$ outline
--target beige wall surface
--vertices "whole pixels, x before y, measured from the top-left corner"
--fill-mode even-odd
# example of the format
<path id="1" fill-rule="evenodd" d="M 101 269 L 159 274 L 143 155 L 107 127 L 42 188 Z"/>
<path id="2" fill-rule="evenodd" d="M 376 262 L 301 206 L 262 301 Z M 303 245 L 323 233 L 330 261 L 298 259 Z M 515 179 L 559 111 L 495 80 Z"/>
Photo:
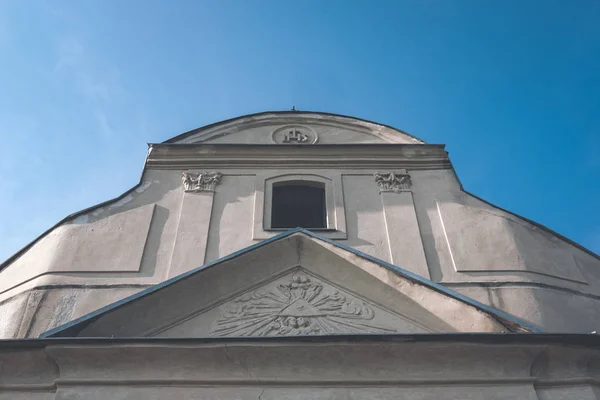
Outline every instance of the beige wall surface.
<path id="1" fill-rule="evenodd" d="M 335 340 L 307 341 L 291 340 L 207 342 L 195 341 L 106 341 L 78 340 L 0 343 L 0 399 L 49 399 L 76 400 L 137 399 L 141 400 L 186 399 L 382 399 L 426 400 L 430 399 L 555 400 L 563 399 L 598 400 L 598 358 L 597 345 L 557 344 L 557 336 L 546 342 L 539 335 L 537 340 L 520 340 L 522 335 L 515 335 L 505 340 L 496 340 L 490 335 L 480 338 L 475 335 L 466 340 L 456 336 L 451 341 L 440 337 L 425 340 Z"/>
<path id="2" fill-rule="evenodd" d="M 544 330 L 555 332 L 590 332 L 599 328 L 596 321 L 600 321 L 600 260 L 594 255 L 546 229 L 485 202 L 463 191 L 447 159 L 439 161 L 440 148 L 404 137 L 389 148 L 400 153 L 397 157 L 377 145 L 347 148 L 349 152 L 330 150 L 311 156 L 320 143 L 366 143 L 360 137 L 383 143 L 392 132 L 364 133 L 365 127 L 351 129 L 336 120 L 326 125 L 305 123 L 320 135 L 317 144 L 304 146 L 286 160 L 277 159 L 278 149 L 296 149 L 273 144 L 249 162 L 251 155 L 239 150 L 240 156 L 217 157 L 227 148 L 196 145 L 156 145 L 155 154 L 165 154 L 163 164 L 148 162 L 139 185 L 116 200 L 88 210 L 54 228 L 4 267 L 0 273 L 0 337 L 31 337 L 155 284 L 242 249 L 279 232 L 262 229 L 269 202 L 264 197 L 267 180 L 289 174 L 318 176 L 329 183 L 336 224 L 332 231 L 321 233 L 326 237 L 456 290 L 479 301 L 530 321 Z M 182 172 L 218 171 L 223 176 L 213 192 L 185 192 L 182 186 Z M 381 192 L 374 173 L 408 174 L 412 185 L 406 190 Z M 244 130 L 207 137 L 211 140 L 236 142 L 235 137 L 253 138 L 256 131 Z"/>

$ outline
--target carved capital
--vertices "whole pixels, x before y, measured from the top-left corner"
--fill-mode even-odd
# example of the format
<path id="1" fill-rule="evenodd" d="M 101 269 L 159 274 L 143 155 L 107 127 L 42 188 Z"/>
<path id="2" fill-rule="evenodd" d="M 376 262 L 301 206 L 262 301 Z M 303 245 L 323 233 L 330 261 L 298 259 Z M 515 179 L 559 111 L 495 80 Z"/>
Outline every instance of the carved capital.
<path id="1" fill-rule="evenodd" d="M 378 173 L 380 172 L 374 174 L 375 180 L 379 188 L 379 192 L 393 192 L 398 193 L 410 191 L 412 184 L 411 179 L 409 174 L 403 173 L 396 173 L 392 172 L 386 173 Z"/>
<path id="2" fill-rule="evenodd" d="M 214 192 L 217 185 L 220 181 L 222 174 L 214 171 L 210 172 L 203 171 L 198 173 L 183 172 L 182 176 L 182 180 L 183 188 L 185 192 Z"/>

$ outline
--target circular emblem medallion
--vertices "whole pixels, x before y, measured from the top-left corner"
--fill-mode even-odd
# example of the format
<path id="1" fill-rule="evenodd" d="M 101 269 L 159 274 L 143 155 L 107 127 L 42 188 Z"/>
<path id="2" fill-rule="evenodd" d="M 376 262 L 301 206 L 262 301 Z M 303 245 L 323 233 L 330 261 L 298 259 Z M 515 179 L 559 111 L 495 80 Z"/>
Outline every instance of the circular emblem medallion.
<path id="1" fill-rule="evenodd" d="M 295 125 L 289 125 L 277 129 L 272 133 L 271 138 L 274 143 L 283 144 L 315 144 L 318 140 L 318 136 L 316 132 L 308 127 Z"/>

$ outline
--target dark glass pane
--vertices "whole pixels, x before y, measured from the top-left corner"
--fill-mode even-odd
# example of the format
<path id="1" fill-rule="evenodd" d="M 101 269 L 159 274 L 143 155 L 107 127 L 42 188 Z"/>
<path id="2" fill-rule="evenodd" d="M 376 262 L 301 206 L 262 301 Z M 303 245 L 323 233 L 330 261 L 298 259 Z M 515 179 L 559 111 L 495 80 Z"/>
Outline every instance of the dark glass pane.
<path id="1" fill-rule="evenodd" d="M 326 220 L 325 191 L 323 187 L 295 184 L 288 184 L 274 186 L 272 196 L 272 207 L 271 228 L 293 228 L 297 227 L 310 228 L 326 228 Z"/>

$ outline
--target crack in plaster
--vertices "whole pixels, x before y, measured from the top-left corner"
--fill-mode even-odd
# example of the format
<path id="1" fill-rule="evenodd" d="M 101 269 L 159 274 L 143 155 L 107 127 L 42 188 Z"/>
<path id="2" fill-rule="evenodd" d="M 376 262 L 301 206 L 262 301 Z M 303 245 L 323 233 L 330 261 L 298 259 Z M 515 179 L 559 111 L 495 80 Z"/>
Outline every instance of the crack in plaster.
<path id="1" fill-rule="evenodd" d="M 233 364 L 242 368 L 246 372 L 250 379 L 255 380 L 258 384 L 261 390 L 261 392 L 258 397 L 258 400 L 262 400 L 262 396 L 264 393 L 264 387 L 262 387 L 262 383 L 258 377 L 253 375 L 250 371 L 247 365 L 247 355 L 245 351 L 244 354 L 243 363 L 234 361 L 229 353 L 229 347 L 224 343 L 225 354 L 225 358 Z"/>

